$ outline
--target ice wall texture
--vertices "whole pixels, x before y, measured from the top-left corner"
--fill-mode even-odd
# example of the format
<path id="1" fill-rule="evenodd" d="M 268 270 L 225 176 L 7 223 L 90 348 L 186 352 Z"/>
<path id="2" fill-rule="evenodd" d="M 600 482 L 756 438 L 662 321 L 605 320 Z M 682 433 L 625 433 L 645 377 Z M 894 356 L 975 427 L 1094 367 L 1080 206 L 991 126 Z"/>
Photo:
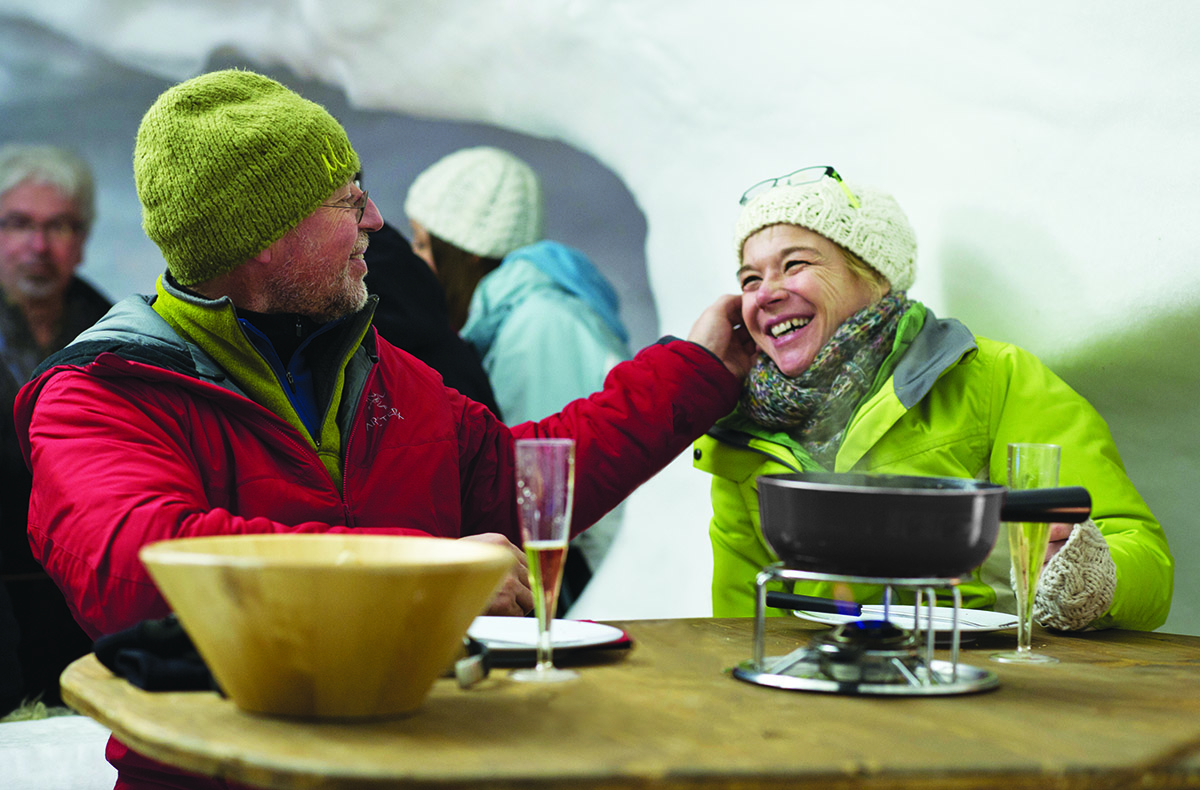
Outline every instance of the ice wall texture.
<path id="1" fill-rule="evenodd" d="M 809 164 L 835 164 L 845 176 L 891 189 L 910 214 L 920 240 L 920 274 L 912 294 L 985 334 L 1023 344 L 1048 361 L 1107 415 L 1131 474 L 1167 528 L 1180 565 L 1170 630 L 1200 634 L 1200 534 L 1193 530 L 1200 385 L 1200 288 L 1191 218 L 1198 215 L 1200 84 L 1200 6 L 1180 0 L 1137 8 L 1116 2 L 1012 3 L 987 9 L 941 2 L 842 4 L 755 0 L 734 4 L 705 0 L 468 2 L 207 2 L 41 2 L 6 0 L 1 5 L 21 31 L 31 24 L 91 53 L 83 62 L 53 51 L 19 52 L 22 36 L 5 37 L 7 72 L 0 75 L 0 134 L 7 137 L 28 97 L 23 91 L 50 76 L 135 91 L 194 74 L 213 61 L 239 62 L 324 87 L 360 111 L 460 121 L 564 143 L 606 166 L 631 193 L 646 222 L 645 254 L 661 332 L 683 334 L 716 293 L 733 289 L 730 232 L 741 190 L 751 182 Z M 681 460 L 634 497 L 629 528 L 588 605 L 596 616 L 671 616 L 707 613 L 707 481 Z M 115 138 L 93 140 L 113 162 L 129 155 L 136 118 L 87 121 Z M 142 282 L 158 272 L 133 255 L 119 276 Z M 127 206 L 132 189 L 113 185 L 112 205 Z M 120 108 L 148 105 L 152 93 Z"/>

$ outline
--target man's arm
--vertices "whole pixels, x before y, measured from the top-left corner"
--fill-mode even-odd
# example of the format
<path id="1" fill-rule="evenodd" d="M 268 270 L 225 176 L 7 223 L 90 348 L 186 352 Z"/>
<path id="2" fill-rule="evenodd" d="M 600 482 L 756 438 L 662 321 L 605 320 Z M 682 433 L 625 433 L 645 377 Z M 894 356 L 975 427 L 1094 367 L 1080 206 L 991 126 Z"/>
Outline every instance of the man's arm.
<path id="1" fill-rule="evenodd" d="M 29 514 L 29 535 L 34 555 L 60 587 L 76 617 L 91 636 L 114 632 L 147 618 L 164 616 L 168 610 L 137 556 L 141 546 L 157 540 L 215 534 L 342 531 L 344 527 L 332 527 L 344 517 L 341 496 L 312 453 L 288 436 L 284 422 L 220 430 L 221 404 L 191 398 L 160 382 L 67 370 L 38 381 L 36 408 L 29 388 L 22 392 L 28 429 L 23 437 L 35 478 Z M 263 435 L 277 437 L 271 465 L 252 463 Z M 391 534 L 425 534 L 417 529 L 390 528 L 364 531 Z M 290 469 L 290 478 L 279 474 L 279 468 Z"/>
<path id="2" fill-rule="evenodd" d="M 752 354 L 733 327 L 735 311 L 730 310 L 730 298 L 724 298 L 704 313 L 693 332 L 707 344 L 668 338 L 641 351 L 631 360 L 613 367 L 601 391 L 568 404 L 562 411 L 538 422 L 528 422 L 509 428 L 464 420 L 460 445 L 464 448 L 463 533 L 506 530 L 494 527 L 499 523 L 516 524 L 513 484 L 513 438 L 566 437 L 576 439 L 576 481 L 572 536 L 593 524 L 666 465 L 736 405 Z"/>

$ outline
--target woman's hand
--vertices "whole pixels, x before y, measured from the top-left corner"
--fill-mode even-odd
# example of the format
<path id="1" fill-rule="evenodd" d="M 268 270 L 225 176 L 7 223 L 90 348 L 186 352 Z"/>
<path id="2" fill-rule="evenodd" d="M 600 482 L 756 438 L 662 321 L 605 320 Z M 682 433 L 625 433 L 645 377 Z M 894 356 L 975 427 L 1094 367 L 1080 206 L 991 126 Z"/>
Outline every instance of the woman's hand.
<path id="1" fill-rule="evenodd" d="M 741 295 L 727 294 L 722 296 L 701 314 L 692 328 L 687 339 L 705 347 L 721 360 L 730 372 L 739 379 L 744 379 L 752 366 L 758 350 L 747 329 L 741 324 Z"/>
<path id="2" fill-rule="evenodd" d="M 1072 534 L 1075 525 L 1063 523 L 1050 523 L 1049 540 L 1045 557 L 1045 562 L 1048 563 L 1063 547 Z"/>
<path id="3" fill-rule="evenodd" d="M 487 533 L 467 536 L 460 540 L 471 540 L 499 546 L 507 549 L 517 558 L 517 562 L 509 572 L 503 584 L 493 598 L 484 614 L 503 616 L 523 616 L 529 613 L 534 607 L 533 595 L 528 575 L 528 562 L 524 552 L 499 533 Z"/>

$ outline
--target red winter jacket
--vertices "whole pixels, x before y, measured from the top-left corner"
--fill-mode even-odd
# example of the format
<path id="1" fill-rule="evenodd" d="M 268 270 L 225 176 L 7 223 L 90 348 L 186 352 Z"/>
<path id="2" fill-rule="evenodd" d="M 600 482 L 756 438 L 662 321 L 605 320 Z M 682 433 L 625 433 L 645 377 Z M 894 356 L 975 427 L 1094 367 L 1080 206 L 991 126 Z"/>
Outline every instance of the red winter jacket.
<path id="1" fill-rule="evenodd" d="M 712 354 L 694 343 L 667 339 L 613 369 L 602 391 L 544 420 L 507 428 L 482 407 L 443 385 L 437 372 L 370 332 L 347 367 L 343 419 L 343 487 L 340 492 L 306 439 L 285 421 L 243 395 L 208 355 L 176 334 L 149 305 L 150 298 L 134 296 L 114 307 L 107 317 L 46 363 L 47 369 L 22 389 L 16 403 L 16 426 L 34 482 L 28 533 L 34 554 L 59 585 L 77 619 L 94 638 L 169 612 L 136 555 L 142 545 L 165 538 L 232 533 L 364 531 L 451 537 L 497 531 L 518 544 L 513 477 L 513 437 L 568 436 L 578 441 L 573 534 L 586 528 L 653 475 L 735 405 L 741 385 Z M 121 771 L 117 787 L 158 786 L 202 789 L 222 785 L 147 761 L 113 739 L 108 758 Z"/>
<path id="2" fill-rule="evenodd" d="M 507 428 L 481 406 L 442 385 L 439 374 L 371 332 L 348 367 L 344 405 L 356 404 L 344 435 L 343 490 L 339 492 L 310 445 L 288 423 L 236 391 L 220 369 L 195 346 L 183 343 L 142 297 L 130 297 L 56 358 L 17 396 L 16 421 L 24 455 L 35 476 L 28 528 L 33 552 L 60 586 L 80 623 L 94 638 L 167 613 L 167 608 L 136 556 L 141 545 L 166 538 L 235 533 L 361 531 L 451 537 L 497 531 L 519 545 L 513 490 L 513 437 L 570 436 L 578 442 L 573 534 L 589 526 L 669 462 L 735 404 L 740 384 L 713 355 L 695 344 L 674 339 L 648 348 L 611 372 L 604 390 L 542 421 Z"/>

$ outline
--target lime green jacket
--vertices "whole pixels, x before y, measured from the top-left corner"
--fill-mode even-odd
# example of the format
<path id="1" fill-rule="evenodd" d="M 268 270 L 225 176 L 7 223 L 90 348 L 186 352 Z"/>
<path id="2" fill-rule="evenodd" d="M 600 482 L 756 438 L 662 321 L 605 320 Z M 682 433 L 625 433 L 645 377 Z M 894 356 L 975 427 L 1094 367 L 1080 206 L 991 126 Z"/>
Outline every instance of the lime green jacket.
<path id="1" fill-rule="evenodd" d="M 1118 571 L 1113 605 L 1092 626 L 1150 630 L 1159 627 L 1168 615 L 1173 587 L 1173 562 L 1163 530 L 1128 478 L 1107 425 L 1091 405 L 1037 359 L 1019 347 L 975 336 L 957 320 L 940 320 L 918 302 L 901 319 L 894 348 L 882 366 L 874 386 L 850 420 L 832 470 L 970 478 L 1005 482 L 1007 443 L 1017 441 L 1054 443 L 1063 446 L 1059 484 L 1086 486 L 1093 499 L 1092 518 L 1106 540 Z M 819 465 L 787 434 L 770 432 L 735 410 L 694 445 L 694 466 L 712 475 L 713 616 L 753 616 L 756 573 L 777 559 L 761 535 L 756 480 L 759 475 L 819 470 Z M 1006 541 L 1000 540 L 988 560 L 960 586 L 965 607 L 1013 611 Z M 805 582 L 796 583 L 795 592 L 828 597 L 839 595 L 828 582 Z M 854 599 L 864 603 L 881 601 L 882 587 L 853 587 Z"/>

